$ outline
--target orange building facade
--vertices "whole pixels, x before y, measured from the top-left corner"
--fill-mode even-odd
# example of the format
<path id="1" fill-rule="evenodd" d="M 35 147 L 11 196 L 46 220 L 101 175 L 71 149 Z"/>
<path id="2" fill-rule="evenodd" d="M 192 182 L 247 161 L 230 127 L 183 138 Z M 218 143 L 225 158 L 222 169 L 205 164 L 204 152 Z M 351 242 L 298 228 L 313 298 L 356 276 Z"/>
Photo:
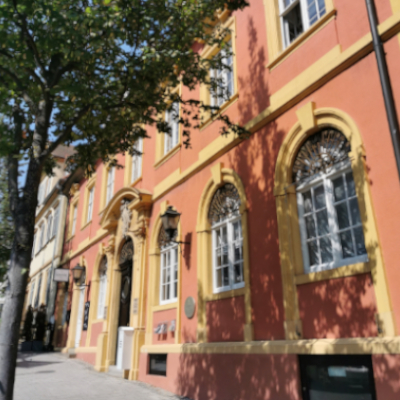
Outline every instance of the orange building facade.
<path id="1" fill-rule="evenodd" d="M 171 137 L 157 132 L 152 126 L 146 130 L 149 137 L 135 144 L 142 156 L 118 155 L 117 160 L 124 168 L 111 167 L 99 161 L 92 176 L 84 179 L 71 190 L 63 264 L 63 268 L 85 267 L 80 282 L 71 281 L 64 313 L 68 314 L 64 350 L 92 364 L 101 373 L 116 369 L 124 378 L 142 381 L 194 399 L 337 399 L 342 398 L 392 400 L 400 397 L 400 302 L 398 256 L 400 213 L 400 186 L 364 1 L 333 0 L 305 1 L 251 0 L 245 11 L 220 15 L 220 22 L 232 30 L 227 40 L 232 48 L 231 70 L 226 72 L 227 98 L 210 95 L 202 86 L 191 92 L 185 87 L 178 88 L 184 98 L 196 98 L 219 106 L 233 121 L 244 125 L 253 135 L 244 140 L 219 134 L 220 122 L 205 114 L 200 129 L 191 131 L 191 148 L 183 147 L 182 128 L 171 127 Z M 379 31 L 384 44 L 395 100 L 400 105 L 400 0 L 378 0 Z M 170 241 L 160 218 L 170 207 L 181 214 L 176 234 Z M 213 57 L 220 49 L 201 48 L 203 57 Z"/>

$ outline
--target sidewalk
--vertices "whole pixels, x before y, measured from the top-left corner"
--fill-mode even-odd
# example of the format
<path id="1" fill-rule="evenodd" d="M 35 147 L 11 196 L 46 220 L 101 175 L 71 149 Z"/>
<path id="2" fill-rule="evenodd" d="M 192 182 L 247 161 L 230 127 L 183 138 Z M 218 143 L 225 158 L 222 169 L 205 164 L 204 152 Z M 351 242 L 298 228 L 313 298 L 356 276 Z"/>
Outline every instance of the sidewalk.
<path id="1" fill-rule="evenodd" d="M 170 393 L 147 385 L 143 383 L 125 380 L 94 371 L 92 367 L 78 360 L 66 358 L 58 353 L 18 353 L 14 400 L 73 400 L 77 399 L 94 400 L 124 400 L 128 399 L 141 400 L 177 400 L 181 398 Z"/>

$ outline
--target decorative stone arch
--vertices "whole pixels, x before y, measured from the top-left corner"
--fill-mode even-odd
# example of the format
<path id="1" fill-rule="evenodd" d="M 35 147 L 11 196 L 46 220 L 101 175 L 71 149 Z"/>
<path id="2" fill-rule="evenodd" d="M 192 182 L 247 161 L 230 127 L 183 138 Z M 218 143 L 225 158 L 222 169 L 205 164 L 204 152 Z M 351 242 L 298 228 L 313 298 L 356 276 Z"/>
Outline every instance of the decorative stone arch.
<path id="1" fill-rule="evenodd" d="M 144 313 L 145 297 L 144 287 L 146 279 L 145 263 L 146 259 L 146 242 L 150 208 L 152 204 L 152 195 L 148 191 L 125 187 L 118 191 L 112 198 L 103 212 L 100 222 L 102 228 L 109 232 L 108 246 L 102 249 L 108 258 L 108 279 L 106 301 L 107 309 L 107 316 L 102 334 L 99 338 L 97 346 L 96 369 L 102 371 L 115 363 L 115 354 L 119 313 L 119 306 L 121 286 L 121 273 L 119 263 L 120 253 L 128 239 L 132 240 L 133 250 L 131 285 L 130 312 L 129 326 L 134 328 L 134 340 L 136 344 L 132 356 L 132 367 L 129 373 L 129 379 L 137 379 L 140 346 L 144 341 L 144 325 L 145 317 Z M 132 315 L 135 299 L 137 303 L 137 312 Z M 97 260 L 97 269 L 101 259 L 101 253 Z M 122 216 L 122 212 L 127 213 L 127 219 Z"/>
<path id="2" fill-rule="evenodd" d="M 85 291 L 84 292 L 84 296 L 87 297 L 87 290 L 89 286 L 86 286 L 82 290 L 82 286 L 75 284 L 72 280 L 73 288 L 73 293 L 71 309 L 70 322 L 68 339 L 66 348 L 75 348 L 75 341 L 77 330 L 77 326 L 79 303 L 79 298 L 81 290 Z M 88 266 L 84 257 L 80 255 L 79 260 L 79 264 L 85 267 L 85 277 L 84 284 L 88 285 L 88 280 L 89 276 L 88 271 Z M 72 265 L 73 268 L 75 265 Z"/>
<path id="3" fill-rule="evenodd" d="M 245 313 L 245 318 L 244 337 L 245 341 L 251 341 L 253 338 L 253 333 L 251 317 L 251 299 L 250 276 L 247 213 L 248 205 L 244 186 L 238 174 L 234 171 L 230 169 L 222 168 L 222 164 L 218 163 L 211 168 L 212 177 L 208 181 L 200 199 L 196 228 L 198 249 L 197 254 L 198 296 L 198 342 L 207 342 L 206 327 L 206 303 L 210 301 L 244 295 Z M 241 216 L 242 231 L 243 239 L 243 270 L 245 285 L 243 288 L 226 291 L 219 293 L 213 293 L 213 284 L 212 279 L 213 275 L 209 270 L 212 265 L 212 252 L 211 225 L 209 219 L 209 212 L 211 203 L 216 192 L 227 183 L 232 184 L 237 190 L 240 200 L 239 212 Z"/>
<path id="4" fill-rule="evenodd" d="M 361 135 L 354 121 L 345 112 L 331 108 L 315 109 L 315 103 L 308 103 L 297 111 L 298 122 L 294 125 L 287 135 L 280 149 L 276 163 L 274 193 L 276 200 L 281 265 L 284 298 L 286 339 L 291 340 L 300 339 L 302 335 L 302 329 L 300 320 L 296 286 L 300 284 L 339 277 L 371 272 L 376 295 L 378 312 L 377 319 L 382 337 L 395 335 L 395 328 L 390 300 L 388 294 L 384 267 L 370 191 L 369 182 L 366 172 L 365 159 L 365 152 Z M 348 154 L 354 179 L 369 261 L 320 272 L 304 274 L 295 184 L 292 180 L 292 172 L 294 163 L 299 150 L 302 145 L 309 137 L 325 128 L 332 128 L 342 133 L 349 142 L 351 150 Z"/>
<path id="5" fill-rule="evenodd" d="M 146 345 L 152 344 L 153 320 L 153 312 L 163 310 L 176 308 L 176 318 L 175 343 L 180 343 L 181 309 L 181 278 L 182 252 L 178 251 L 179 256 L 178 261 L 178 294 L 176 302 L 163 305 L 160 305 L 159 297 L 160 277 L 160 257 L 159 236 L 162 226 L 161 216 L 166 210 L 168 206 L 168 200 L 161 203 L 159 214 L 156 217 L 152 228 L 150 240 L 149 261 L 148 299 L 146 326 Z M 181 223 L 179 222 L 175 241 L 182 241 Z"/>

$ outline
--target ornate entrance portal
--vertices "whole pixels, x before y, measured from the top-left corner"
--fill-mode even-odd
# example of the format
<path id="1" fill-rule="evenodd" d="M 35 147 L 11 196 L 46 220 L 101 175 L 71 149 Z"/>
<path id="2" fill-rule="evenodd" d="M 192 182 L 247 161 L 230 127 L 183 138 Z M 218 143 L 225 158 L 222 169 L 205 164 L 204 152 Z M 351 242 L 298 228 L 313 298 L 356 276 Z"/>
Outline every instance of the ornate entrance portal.
<path id="1" fill-rule="evenodd" d="M 124 327 L 129 326 L 130 318 L 130 306 L 131 294 L 132 282 L 133 252 L 133 241 L 129 238 L 125 243 L 122 248 L 119 262 L 119 266 L 121 273 L 120 302 L 119 310 L 118 327 Z"/>

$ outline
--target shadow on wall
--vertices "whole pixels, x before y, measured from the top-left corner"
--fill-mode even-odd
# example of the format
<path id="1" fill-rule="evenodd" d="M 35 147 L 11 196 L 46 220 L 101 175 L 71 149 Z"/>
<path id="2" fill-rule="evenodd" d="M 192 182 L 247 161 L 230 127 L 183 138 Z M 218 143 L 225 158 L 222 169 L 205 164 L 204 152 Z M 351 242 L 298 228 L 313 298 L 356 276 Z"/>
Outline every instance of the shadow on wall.
<path id="1" fill-rule="evenodd" d="M 289 400 L 300 400 L 299 383 L 299 373 L 295 355 L 255 355 L 227 354 L 222 356 L 213 354 L 181 354 L 179 362 L 179 370 L 176 384 L 179 394 L 194 400 L 268 400 L 272 399 Z"/>
<path id="2" fill-rule="evenodd" d="M 375 315 L 376 311 L 375 298 L 370 273 L 361 275 L 302 285 L 298 287 L 298 291 L 300 311 L 300 316 L 302 321 L 304 338 L 335 338 L 358 337 L 367 337 L 378 336 L 377 327 L 375 321 Z"/>
<path id="3" fill-rule="evenodd" d="M 275 163 L 285 132 L 278 129 L 277 124 L 272 122 L 235 148 L 229 155 L 229 160 L 232 167 L 240 176 L 244 184 L 248 203 L 248 239 L 250 258 L 250 274 L 252 317 L 254 336 L 254 340 L 261 340 L 284 339 L 283 323 L 284 319 L 282 286 L 279 254 L 278 233 L 274 187 Z M 258 43 L 257 31 L 254 26 L 253 20 L 249 18 L 248 25 L 250 62 L 247 76 L 239 80 L 241 101 L 239 108 L 239 112 L 242 118 L 241 123 L 245 122 L 262 111 L 268 106 L 270 94 L 265 72 L 266 59 L 265 48 Z"/>
<path id="4" fill-rule="evenodd" d="M 372 272 L 364 274 L 312 283 L 298 286 L 299 305 L 303 328 L 304 338 L 334 338 L 357 337 L 374 337 L 378 335 L 378 327 L 375 318 L 377 311 L 374 285 L 377 262 L 376 255 L 378 244 L 374 241 L 368 240 L 368 224 L 366 223 L 371 216 L 367 215 L 364 206 L 360 207 L 361 218 L 364 223 L 364 234 L 366 238 L 365 243 Z M 364 180 L 355 178 L 356 188 L 359 204 L 363 204 L 366 196 Z M 356 165 L 353 165 L 353 171 L 364 171 L 367 178 L 368 166 L 365 168 L 363 157 L 358 157 Z M 370 186 L 374 183 L 370 181 Z"/>
<path id="5" fill-rule="evenodd" d="M 210 302 L 206 303 L 207 329 L 208 327 L 207 338 L 208 342 L 218 342 L 227 341 L 232 342 L 244 340 L 244 330 L 243 328 L 245 323 L 244 306 L 244 295 Z"/>

